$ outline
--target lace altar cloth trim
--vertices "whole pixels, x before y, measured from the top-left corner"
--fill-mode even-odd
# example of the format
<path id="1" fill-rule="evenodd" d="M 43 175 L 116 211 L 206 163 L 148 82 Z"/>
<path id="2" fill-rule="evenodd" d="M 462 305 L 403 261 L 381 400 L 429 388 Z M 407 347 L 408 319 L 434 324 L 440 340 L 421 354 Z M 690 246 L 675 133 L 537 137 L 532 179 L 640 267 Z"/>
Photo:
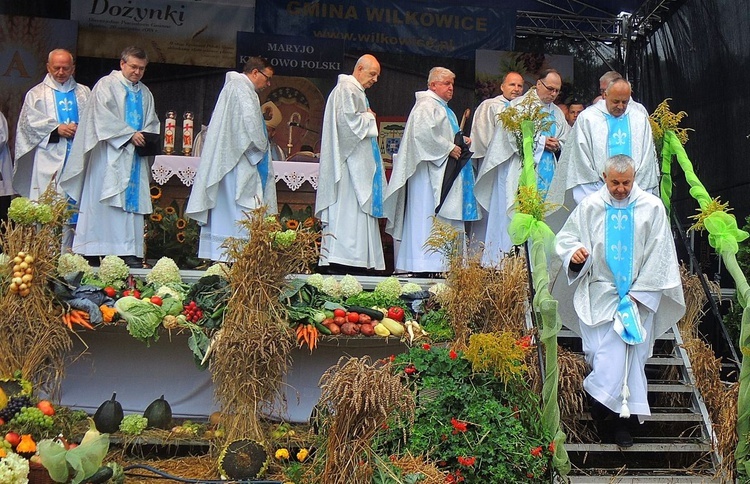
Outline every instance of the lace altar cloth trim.
<path id="1" fill-rule="evenodd" d="M 176 175 L 185 186 L 192 186 L 195 178 L 200 161 L 200 157 L 195 157 L 168 155 L 160 155 L 155 157 L 151 172 L 154 180 L 158 185 L 163 185 L 171 178 Z M 296 191 L 307 181 L 316 191 L 318 184 L 318 164 L 307 162 L 273 161 L 276 182 L 282 179 L 290 190 Z"/>

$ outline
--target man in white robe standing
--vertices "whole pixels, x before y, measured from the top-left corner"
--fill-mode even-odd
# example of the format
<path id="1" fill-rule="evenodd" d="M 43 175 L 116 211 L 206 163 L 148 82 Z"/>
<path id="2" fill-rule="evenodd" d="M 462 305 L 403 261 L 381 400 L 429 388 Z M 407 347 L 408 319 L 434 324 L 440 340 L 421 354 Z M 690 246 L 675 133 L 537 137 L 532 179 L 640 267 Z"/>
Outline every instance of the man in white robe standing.
<path id="1" fill-rule="evenodd" d="M 79 202 L 79 216 L 72 246 L 73 252 L 87 256 L 117 255 L 122 257 L 130 267 L 141 267 L 144 253 L 144 215 L 152 213 L 149 185 L 149 168 L 153 160 L 152 156 L 141 156 L 135 151 L 147 149 L 154 154 L 154 142 L 147 143 L 147 132 L 157 136 L 161 128 L 154 107 L 153 95 L 141 81 L 148 63 L 147 53 L 139 47 L 131 46 L 123 50 L 120 61 L 120 70 L 112 72 L 98 81 L 92 90 L 89 104 L 81 118 L 68 161 L 61 171 L 60 186 L 67 196 Z"/>
<path id="2" fill-rule="evenodd" d="M 484 250 L 482 256 L 482 264 L 486 266 L 497 266 L 512 248 L 512 243 L 508 230 L 517 194 L 523 156 L 517 145 L 515 136 L 500 125 L 493 137 L 477 176 L 475 191 L 478 203 L 487 213 L 486 230 L 484 236 Z M 556 155 L 567 141 L 570 129 L 564 114 L 554 102 L 562 87 L 562 79 L 557 71 L 550 69 L 541 73 L 535 85 L 524 95 L 512 101 L 510 107 L 530 102 L 541 106 L 551 124 L 547 130 L 536 137 L 533 154 L 537 172 L 537 188 L 545 195 L 555 171 Z"/>
<path id="3" fill-rule="evenodd" d="M 65 49 L 56 49 L 49 53 L 46 67 L 48 72 L 43 81 L 27 92 L 18 120 L 16 135 L 16 158 L 13 177 L 13 183 L 16 193 L 36 201 L 48 187 L 53 178 L 57 176 L 69 154 L 80 118 L 85 109 L 91 91 L 88 87 L 77 83 L 74 78 L 75 65 L 73 55 Z"/>
<path id="4" fill-rule="evenodd" d="M 511 101 L 523 94 L 524 86 L 524 79 L 519 73 L 511 71 L 506 74 L 500 86 L 501 94 L 492 98 L 487 99 L 480 103 L 473 116 L 471 131 L 473 158 L 474 167 L 477 172 L 481 170 L 481 166 L 489 145 L 497 128 L 501 125 L 498 116 L 505 108 L 509 106 Z M 480 244 L 484 242 L 487 223 L 487 211 L 480 206 L 480 213 L 481 219 L 470 223 L 469 235 L 474 249 L 478 249 Z"/>
<path id="5" fill-rule="evenodd" d="M 381 270 L 385 269 L 378 219 L 383 216 L 383 194 L 386 184 L 385 172 L 377 141 L 377 130 L 375 114 L 370 108 L 365 92 L 377 82 L 380 74 L 380 64 L 374 56 L 366 54 L 359 58 L 351 75 L 339 75 L 338 81 L 328 98 L 324 112 L 315 213 L 321 221 L 324 236 L 322 240 L 319 266 L 345 266 L 337 269 L 345 270 L 350 267 Z"/>
<path id="6" fill-rule="evenodd" d="M 268 136 L 258 93 L 271 85 L 273 70 L 268 60 L 260 57 L 250 57 L 241 72 L 228 72 L 209 124 L 198 169 L 185 213 L 201 225 L 198 257 L 215 261 L 227 261 L 228 257 L 223 245 L 227 238 L 249 238 L 249 233 L 237 223 L 247 217 L 247 212 L 265 204 L 268 214 L 275 214 L 277 210 L 276 188 Z"/>
<path id="7" fill-rule="evenodd" d="M 432 273 L 444 272 L 447 267 L 442 254 L 430 251 L 424 247 L 432 228 L 434 218 L 451 225 L 463 235 L 465 221 L 478 220 L 478 211 L 473 192 L 474 184 L 473 169 L 470 162 L 465 163 L 445 195 L 442 188 L 448 157 L 458 161 L 462 154 L 462 147 L 454 143 L 460 127 L 455 114 L 447 104 L 453 97 L 455 74 L 444 67 L 433 67 L 428 75 L 428 90 L 415 93 L 416 102 L 408 117 L 384 200 L 385 212 L 388 219 L 386 231 L 400 243 L 396 256 L 395 272 Z M 464 142 L 468 145 L 471 141 L 464 136 Z"/>
<path id="8" fill-rule="evenodd" d="M 677 257 L 668 218 L 661 200 L 655 196 L 640 189 L 635 181 L 633 160 L 624 154 L 607 159 L 602 175 L 606 184 L 576 207 L 557 236 L 555 265 L 560 267 L 551 293 L 560 303 L 558 310 L 563 322 L 581 336 L 586 360 L 592 370 L 584 381 L 584 388 L 592 399 L 592 415 L 596 420 L 613 419 L 613 441 L 624 448 L 633 445 L 627 419 L 633 414 L 641 420 L 650 415 L 645 368 L 646 360 L 651 356 L 654 340 L 682 318 L 685 308 Z"/>
<path id="9" fill-rule="evenodd" d="M 7 214 L 7 209 L 10 202 L 10 195 L 14 194 L 12 183 L 12 179 L 13 163 L 8 144 L 9 138 L 9 132 L 7 120 L 2 112 L 0 112 L 0 197 L 7 197 L 7 201 L 3 200 L 0 204 L 2 208 L 2 212 L 0 212 L 0 218 L 4 219 Z"/>
<path id="10" fill-rule="evenodd" d="M 648 117 L 642 111 L 631 106 L 631 88 L 629 82 L 621 78 L 616 78 L 609 85 L 605 91 L 603 99 L 583 111 L 578 117 L 569 140 L 562 152 L 558 166 L 549 192 L 548 201 L 559 208 L 564 202 L 570 209 L 588 195 L 595 192 L 605 184 L 602 176 L 604 164 L 608 158 L 617 154 L 625 154 L 634 160 L 636 171 L 636 181 L 640 188 L 655 194 L 658 190 L 658 168 L 652 132 Z M 572 202 L 566 195 L 569 190 L 572 195 Z"/>

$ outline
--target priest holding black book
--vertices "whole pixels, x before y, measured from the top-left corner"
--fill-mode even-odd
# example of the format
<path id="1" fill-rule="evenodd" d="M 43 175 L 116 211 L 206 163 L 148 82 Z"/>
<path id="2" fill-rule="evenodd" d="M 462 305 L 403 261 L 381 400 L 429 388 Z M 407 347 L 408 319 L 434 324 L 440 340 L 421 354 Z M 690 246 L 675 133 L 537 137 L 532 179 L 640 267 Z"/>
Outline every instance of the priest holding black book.
<path id="1" fill-rule="evenodd" d="M 451 225 L 463 235 L 465 222 L 475 220 L 479 218 L 474 192 L 474 177 L 470 159 L 470 139 L 464 137 L 456 116 L 447 103 L 453 98 L 455 74 L 444 67 L 435 67 L 428 73 L 428 90 L 415 92 L 416 101 L 408 118 L 384 201 L 385 213 L 388 219 L 386 231 L 400 242 L 395 263 L 396 272 L 427 273 L 440 273 L 447 269 L 443 256 L 423 247 L 429 236 L 435 219 Z"/>
<path id="2" fill-rule="evenodd" d="M 149 168 L 151 157 L 157 153 L 160 124 L 155 112 L 153 95 L 141 81 L 148 63 L 147 53 L 139 47 L 128 47 L 122 52 L 119 71 L 114 71 L 97 82 L 92 91 L 89 105 L 80 122 L 69 158 L 60 176 L 60 186 L 69 197 L 79 202 L 79 216 L 72 251 L 85 256 L 119 255 L 132 267 L 141 267 L 144 253 L 144 216 L 153 212 L 149 190 Z"/>

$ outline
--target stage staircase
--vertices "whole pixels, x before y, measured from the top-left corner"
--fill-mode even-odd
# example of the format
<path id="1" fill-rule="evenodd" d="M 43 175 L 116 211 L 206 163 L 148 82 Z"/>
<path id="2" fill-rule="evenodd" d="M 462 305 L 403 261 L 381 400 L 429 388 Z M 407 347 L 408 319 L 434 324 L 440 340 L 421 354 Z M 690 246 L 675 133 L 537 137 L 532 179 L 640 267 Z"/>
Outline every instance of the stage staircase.
<path id="1" fill-rule="evenodd" d="M 613 443 L 603 443 L 597 437 L 596 428 L 587 408 L 579 422 L 584 430 L 577 438 L 569 433 L 565 447 L 572 463 L 572 470 L 568 477 L 570 483 L 702 483 L 725 482 L 713 476 L 720 463 L 714 446 L 715 439 L 706 407 L 696 387 L 689 359 L 682 345 L 683 341 L 678 330 L 675 326 L 656 340 L 653 356 L 648 360 L 646 371 L 652 416 L 632 431 L 635 444 L 629 448 L 621 448 Z M 560 346 L 581 354 L 581 339 L 570 330 L 563 328 L 557 337 Z"/>

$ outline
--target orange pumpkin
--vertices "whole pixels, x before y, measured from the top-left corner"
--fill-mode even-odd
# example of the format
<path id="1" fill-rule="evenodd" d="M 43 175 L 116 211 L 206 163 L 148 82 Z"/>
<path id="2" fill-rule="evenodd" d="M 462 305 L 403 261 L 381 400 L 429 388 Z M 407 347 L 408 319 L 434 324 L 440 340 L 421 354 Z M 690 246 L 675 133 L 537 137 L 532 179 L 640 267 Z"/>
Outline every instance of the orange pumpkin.
<path id="1" fill-rule="evenodd" d="M 17 452 L 22 454 L 26 453 L 30 454 L 35 453 L 37 449 L 36 444 L 29 433 L 21 436 L 21 442 L 17 445 L 16 450 Z"/>

